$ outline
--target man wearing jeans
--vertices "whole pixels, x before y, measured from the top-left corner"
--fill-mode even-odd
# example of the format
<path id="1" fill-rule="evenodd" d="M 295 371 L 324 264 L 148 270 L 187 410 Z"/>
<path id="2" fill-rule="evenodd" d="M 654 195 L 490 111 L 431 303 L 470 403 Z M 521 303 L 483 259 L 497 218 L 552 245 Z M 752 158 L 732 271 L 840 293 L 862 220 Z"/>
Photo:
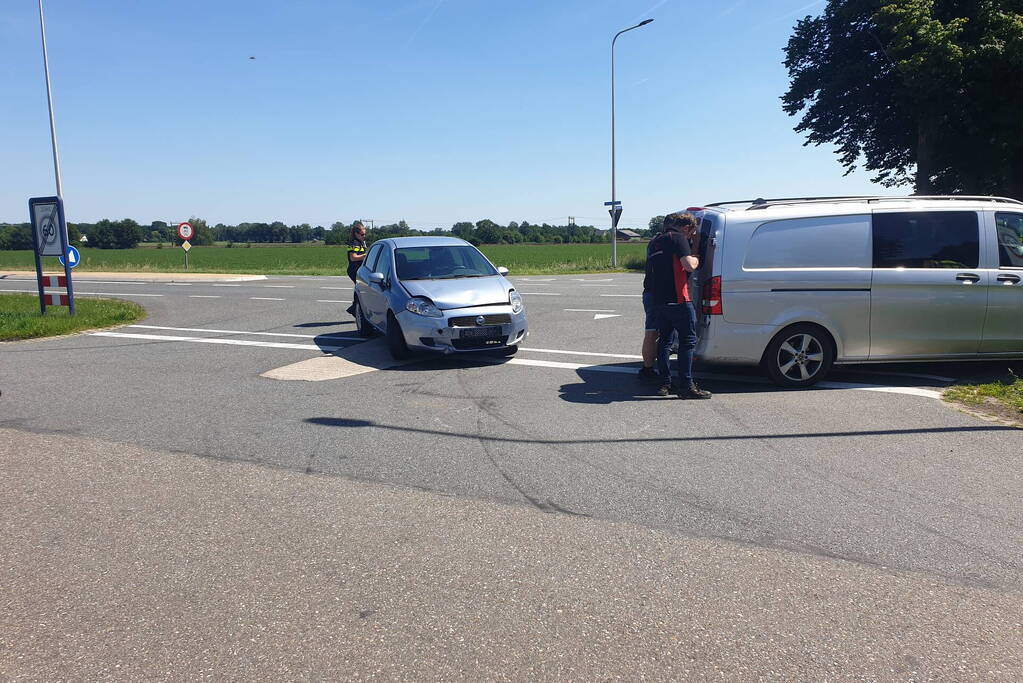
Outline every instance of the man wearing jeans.
<path id="1" fill-rule="evenodd" d="M 711 393 L 697 387 L 693 380 L 692 369 L 694 351 L 696 344 L 696 313 L 689 294 L 688 277 L 699 265 L 691 240 L 696 239 L 697 221 L 693 214 L 678 212 L 664 218 L 664 232 L 651 242 L 648 249 L 644 290 L 649 292 L 658 326 L 657 367 L 663 383 L 659 391 L 659 395 L 666 396 L 674 390 L 680 399 L 710 399 Z M 673 331 L 678 333 L 679 345 L 677 360 L 678 381 L 673 387 L 668 362 Z"/>

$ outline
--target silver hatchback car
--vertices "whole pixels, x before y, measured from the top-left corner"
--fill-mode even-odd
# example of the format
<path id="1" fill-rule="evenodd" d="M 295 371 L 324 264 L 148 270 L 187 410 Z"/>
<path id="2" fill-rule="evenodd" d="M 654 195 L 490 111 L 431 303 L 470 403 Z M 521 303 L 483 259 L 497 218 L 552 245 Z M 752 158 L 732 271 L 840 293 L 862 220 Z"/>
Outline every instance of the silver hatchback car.
<path id="1" fill-rule="evenodd" d="M 357 274 L 354 299 L 354 311 L 360 335 L 367 337 L 378 331 L 385 335 L 391 355 L 398 360 L 408 358 L 414 350 L 454 353 L 488 351 L 503 355 L 513 355 L 528 332 L 522 297 L 505 277 L 508 269 L 495 267 L 479 250 L 464 240 L 446 237 L 406 237 L 381 240 L 373 244 Z"/>

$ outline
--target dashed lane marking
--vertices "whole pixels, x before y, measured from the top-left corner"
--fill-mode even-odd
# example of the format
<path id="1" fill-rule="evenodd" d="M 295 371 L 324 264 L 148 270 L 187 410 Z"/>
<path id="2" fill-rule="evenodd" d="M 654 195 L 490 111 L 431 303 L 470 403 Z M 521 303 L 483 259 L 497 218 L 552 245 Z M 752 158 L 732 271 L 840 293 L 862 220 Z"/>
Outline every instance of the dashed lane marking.
<path id="1" fill-rule="evenodd" d="M 223 298 L 219 295 L 190 295 L 189 298 Z"/>
<path id="2" fill-rule="evenodd" d="M 535 292 L 529 291 L 531 292 L 521 292 L 527 296 L 560 296 L 560 293 L 540 292 Z"/>
<path id="3" fill-rule="evenodd" d="M 163 297 L 163 294 L 154 294 L 127 292 L 98 292 L 76 291 L 75 295 L 96 296 L 107 296 L 150 297 Z M 29 293 L 38 293 L 38 289 L 12 289 L 0 288 L 0 292 Z"/>
<path id="4" fill-rule="evenodd" d="M 329 290 L 351 290 L 354 288 L 350 287 L 344 287 L 326 286 L 322 286 L 319 288 Z"/>
<path id="5" fill-rule="evenodd" d="M 565 311 L 570 312 L 581 312 L 604 313 L 615 313 L 614 309 L 578 309 L 566 308 Z"/>
<path id="6" fill-rule="evenodd" d="M 316 302 L 321 303 L 337 303 L 339 304 L 352 303 L 351 301 L 337 300 L 316 300 Z"/>
<path id="7" fill-rule="evenodd" d="M 282 298 L 266 297 L 248 297 L 252 300 L 276 301 L 284 301 L 287 299 Z"/>
<path id="8" fill-rule="evenodd" d="M 293 285 L 263 285 L 264 288 L 295 288 L 295 286 Z"/>

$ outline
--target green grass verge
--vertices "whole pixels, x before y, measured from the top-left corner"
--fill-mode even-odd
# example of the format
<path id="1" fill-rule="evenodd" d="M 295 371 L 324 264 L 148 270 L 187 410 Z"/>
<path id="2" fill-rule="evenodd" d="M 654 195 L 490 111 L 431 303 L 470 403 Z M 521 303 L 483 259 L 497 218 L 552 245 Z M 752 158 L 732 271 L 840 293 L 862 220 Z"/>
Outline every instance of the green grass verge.
<path id="1" fill-rule="evenodd" d="M 954 386 L 946 390 L 943 395 L 946 400 L 957 402 L 970 406 L 983 408 L 990 407 L 993 403 L 1008 409 L 1018 418 L 1023 416 L 1023 379 L 1013 374 L 1009 379 L 983 384 Z"/>
<path id="2" fill-rule="evenodd" d="M 195 247 L 190 251 L 188 272 L 207 273 L 243 273 L 277 275 L 343 275 L 346 258 L 345 247 L 298 245 L 294 246 L 248 247 L 236 243 L 234 247 Z M 480 248 L 496 265 L 507 267 L 513 275 L 611 272 L 609 244 L 551 244 L 547 245 L 485 245 Z M 156 272 L 184 272 L 184 252 L 178 247 L 155 248 L 144 247 L 122 250 L 80 249 L 82 261 L 75 271 Z M 622 243 L 618 245 L 619 270 L 643 270 L 646 243 Z M 0 251 L 0 269 L 35 270 L 33 251 Z M 56 271 L 61 269 L 55 258 L 45 258 L 43 268 Z"/>
<path id="3" fill-rule="evenodd" d="M 144 317 L 146 313 L 142 307 L 130 302 L 106 299 L 76 298 L 76 315 L 72 317 L 66 307 L 48 307 L 45 315 L 40 314 L 38 295 L 31 294 L 2 293 L 0 297 L 0 341 L 11 341 L 70 334 L 81 330 L 102 328 L 134 322 Z"/>

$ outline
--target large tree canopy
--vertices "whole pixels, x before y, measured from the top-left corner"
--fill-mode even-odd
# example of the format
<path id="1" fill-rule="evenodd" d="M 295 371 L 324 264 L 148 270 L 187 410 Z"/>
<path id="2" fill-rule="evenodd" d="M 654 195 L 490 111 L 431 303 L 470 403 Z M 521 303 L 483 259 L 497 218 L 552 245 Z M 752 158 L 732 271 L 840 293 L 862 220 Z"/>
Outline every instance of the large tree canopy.
<path id="1" fill-rule="evenodd" d="M 829 0 L 823 14 L 799 21 L 786 47 L 785 65 L 791 78 L 789 91 L 782 97 L 784 110 L 791 115 L 803 114 L 796 130 L 807 134 L 807 144 L 835 143 L 841 164 L 851 171 L 860 163 L 885 187 L 915 183 L 918 193 L 1001 194 L 1023 199 L 1023 58 L 1023 0 Z"/>

